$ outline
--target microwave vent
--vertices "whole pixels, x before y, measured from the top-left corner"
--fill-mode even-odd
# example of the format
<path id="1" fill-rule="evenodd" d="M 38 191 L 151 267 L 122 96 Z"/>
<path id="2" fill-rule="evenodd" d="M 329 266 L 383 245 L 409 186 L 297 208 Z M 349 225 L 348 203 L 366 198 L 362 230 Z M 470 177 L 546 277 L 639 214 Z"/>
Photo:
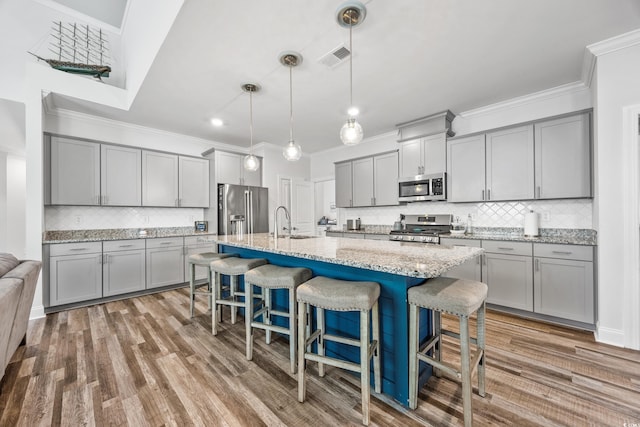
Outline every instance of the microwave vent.
<path id="1" fill-rule="evenodd" d="M 343 43 L 337 47 L 333 49 L 329 52 L 319 58 L 318 62 L 327 66 L 328 67 L 333 68 L 345 61 L 351 53 L 347 47 Z"/>

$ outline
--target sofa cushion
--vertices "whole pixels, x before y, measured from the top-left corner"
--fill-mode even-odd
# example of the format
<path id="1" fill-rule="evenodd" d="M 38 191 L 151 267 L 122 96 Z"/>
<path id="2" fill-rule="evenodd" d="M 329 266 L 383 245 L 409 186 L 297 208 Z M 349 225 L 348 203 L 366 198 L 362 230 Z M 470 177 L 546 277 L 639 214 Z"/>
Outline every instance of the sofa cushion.
<path id="1" fill-rule="evenodd" d="M 23 282 L 21 289 L 20 297 L 18 302 L 10 337 L 8 351 L 12 351 L 6 356 L 9 360 L 13 353 L 23 339 L 26 334 L 36 286 L 41 267 L 41 261 L 22 261 L 18 266 L 6 274 L 3 278 L 12 278 L 19 279 Z"/>
<path id="2" fill-rule="evenodd" d="M 4 375 L 4 371 L 15 350 L 9 352 L 10 347 L 9 344 L 11 331 L 22 289 L 23 284 L 22 280 L 14 278 L 0 278 L 0 369 L 0 378 Z"/>
<path id="3" fill-rule="evenodd" d="M 0 277 L 4 276 L 8 272 L 14 268 L 21 262 L 17 259 L 11 254 L 7 253 L 0 253 Z"/>

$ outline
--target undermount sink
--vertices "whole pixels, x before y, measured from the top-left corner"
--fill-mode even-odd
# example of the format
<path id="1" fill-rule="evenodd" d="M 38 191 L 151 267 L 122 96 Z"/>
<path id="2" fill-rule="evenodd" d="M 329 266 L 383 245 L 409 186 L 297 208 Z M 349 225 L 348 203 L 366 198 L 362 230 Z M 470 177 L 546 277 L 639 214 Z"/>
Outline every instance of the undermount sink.
<path id="1" fill-rule="evenodd" d="M 292 235 L 288 237 L 291 239 L 304 239 L 315 238 L 319 236 L 307 235 Z"/>

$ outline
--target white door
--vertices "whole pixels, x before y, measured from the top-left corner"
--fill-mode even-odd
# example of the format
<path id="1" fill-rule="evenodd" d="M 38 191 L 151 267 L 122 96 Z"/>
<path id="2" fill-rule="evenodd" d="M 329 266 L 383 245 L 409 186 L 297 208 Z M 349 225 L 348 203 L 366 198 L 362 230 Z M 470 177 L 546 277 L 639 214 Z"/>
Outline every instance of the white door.
<path id="1" fill-rule="evenodd" d="M 314 234 L 314 228 L 315 224 L 314 217 L 314 191 L 313 184 L 309 181 L 293 178 L 291 186 L 292 226 L 297 228 L 296 233 L 310 235 Z"/>

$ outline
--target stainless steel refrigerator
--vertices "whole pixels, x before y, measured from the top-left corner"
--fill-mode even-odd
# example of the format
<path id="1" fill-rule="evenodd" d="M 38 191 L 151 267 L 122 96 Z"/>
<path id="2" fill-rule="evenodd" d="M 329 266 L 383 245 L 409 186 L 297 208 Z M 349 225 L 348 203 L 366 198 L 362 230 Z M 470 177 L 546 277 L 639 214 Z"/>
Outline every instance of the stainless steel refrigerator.
<path id="1" fill-rule="evenodd" d="M 263 187 L 258 187 L 228 184 L 218 184 L 218 234 L 255 233 L 265 233 L 269 231 L 268 217 L 268 189 Z"/>

